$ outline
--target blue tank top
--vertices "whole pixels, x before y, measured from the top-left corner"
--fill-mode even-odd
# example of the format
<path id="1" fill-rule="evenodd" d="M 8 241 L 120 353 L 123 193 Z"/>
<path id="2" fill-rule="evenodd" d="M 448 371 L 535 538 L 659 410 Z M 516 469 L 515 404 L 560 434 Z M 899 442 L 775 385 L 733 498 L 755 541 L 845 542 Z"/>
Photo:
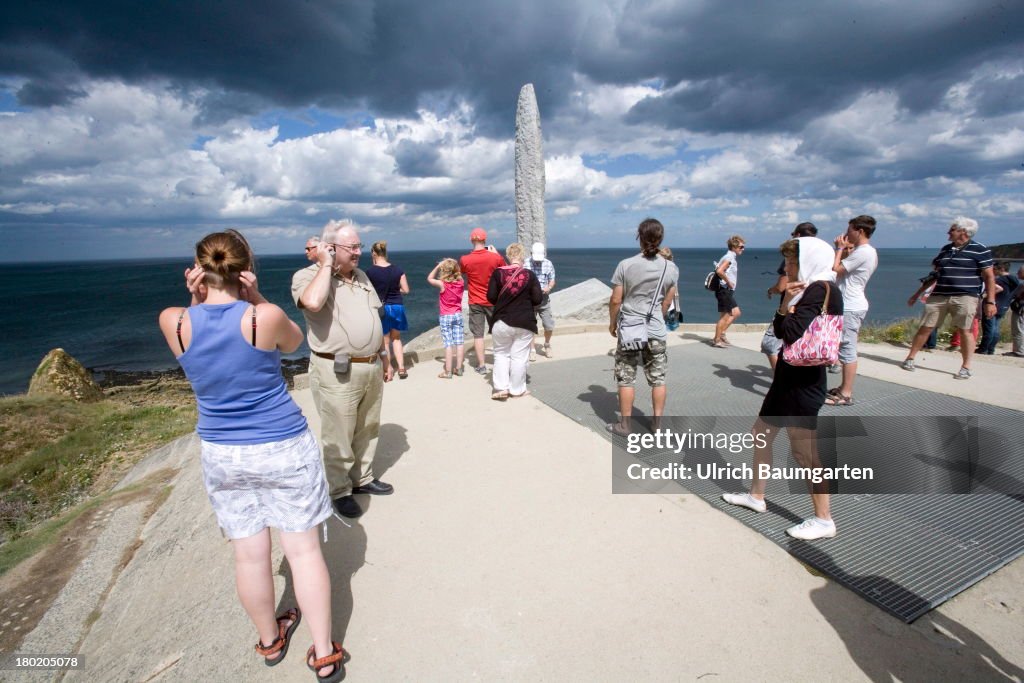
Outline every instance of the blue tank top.
<path id="1" fill-rule="evenodd" d="M 199 304 L 188 309 L 192 332 L 191 344 L 178 360 L 191 384 L 197 400 L 199 417 L 196 430 L 201 439 L 215 443 L 237 445 L 268 443 L 288 439 L 302 434 L 307 426 L 305 417 L 288 393 L 280 368 L 280 351 L 258 349 L 243 338 L 240 327 L 242 317 L 251 307 L 244 300 L 227 304 Z"/>

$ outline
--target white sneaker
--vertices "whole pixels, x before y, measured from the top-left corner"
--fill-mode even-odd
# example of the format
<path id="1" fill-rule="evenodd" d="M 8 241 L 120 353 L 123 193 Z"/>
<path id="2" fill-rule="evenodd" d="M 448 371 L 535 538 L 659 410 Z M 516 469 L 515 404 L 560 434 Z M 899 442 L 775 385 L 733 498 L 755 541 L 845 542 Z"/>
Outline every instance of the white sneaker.
<path id="1" fill-rule="evenodd" d="M 543 351 L 546 358 L 552 358 L 552 352 L 550 344 L 545 344 L 543 348 Z"/>
<path id="2" fill-rule="evenodd" d="M 529 360 L 530 362 L 534 362 L 537 360 L 537 356 L 535 348 L 531 346 L 529 354 Z"/>
<path id="3" fill-rule="evenodd" d="M 787 529 L 786 532 L 789 536 L 799 539 L 806 540 L 814 540 L 824 538 L 831 538 L 836 536 L 837 530 L 835 524 L 832 520 L 823 520 L 816 517 L 812 517 L 805 520 L 800 524 Z"/>
<path id="4" fill-rule="evenodd" d="M 759 513 L 765 512 L 767 508 L 765 501 L 754 498 L 750 493 L 722 493 L 722 499 L 729 504 L 744 507 Z"/>

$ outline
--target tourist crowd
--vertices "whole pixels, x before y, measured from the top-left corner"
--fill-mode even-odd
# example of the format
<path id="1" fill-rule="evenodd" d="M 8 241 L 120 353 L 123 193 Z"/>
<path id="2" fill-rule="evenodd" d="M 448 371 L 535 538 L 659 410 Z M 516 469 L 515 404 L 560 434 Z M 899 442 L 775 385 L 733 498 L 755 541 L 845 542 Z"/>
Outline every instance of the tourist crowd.
<path id="1" fill-rule="evenodd" d="M 198 404 L 203 480 L 219 525 L 234 549 L 238 597 L 259 634 L 255 649 L 269 667 L 283 660 L 296 625 L 305 617 L 314 639 L 305 660 L 320 681 L 338 681 L 344 674 L 345 652 L 331 634 L 330 582 L 316 528 L 333 514 L 350 519 L 364 514 L 356 495 L 390 495 L 395 489 L 374 474 L 385 382 L 409 377 L 401 333 L 409 328 L 403 298 L 411 290 L 406 271 L 389 260 L 386 241 L 370 246 L 372 265 L 359 268 L 364 244 L 351 221 L 331 221 L 304 245 L 309 265 L 294 273 L 290 294 L 305 320 L 306 334 L 259 291 L 253 252 L 243 236 L 234 230 L 210 234 L 196 245 L 195 264 L 184 272 L 192 305 L 164 310 L 158 320 L 166 341 L 192 384 Z M 772 369 L 772 380 L 753 426 L 755 473 L 772 460 L 772 447 L 779 430 L 787 430 L 793 457 L 802 467 L 821 467 L 816 445 L 817 417 L 824 406 L 853 406 L 859 331 L 869 309 L 867 286 L 880 261 L 872 243 L 876 219 L 865 215 L 850 219 L 845 232 L 828 243 L 811 223 L 799 223 L 779 249 L 783 258 L 767 297 L 779 296 L 778 308 L 760 344 Z M 536 357 L 536 336 L 543 330 L 542 353 L 550 359 L 555 322 L 550 297 L 557 279 L 543 243 L 507 245 L 502 256 L 479 227 L 469 234 L 471 250 L 459 258 L 443 258 L 425 278 L 438 292 L 438 321 L 444 352 L 442 379 L 464 376 L 467 320 L 476 372 L 491 379 L 491 398 L 500 401 L 527 395 L 527 368 Z M 669 380 L 668 336 L 682 322 L 678 267 L 666 246 L 664 225 L 649 217 L 636 228 L 639 253 L 620 262 L 612 273 L 608 331 L 615 339 L 614 366 L 619 418 L 607 426 L 614 438 L 633 434 L 634 387 L 640 367 L 652 393 L 652 429 L 658 429 L 664 414 Z M 915 370 L 915 358 L 948 316 L 958 332 L 962 364 L 954 379 L 970 379 L 973 353 L 994 354 L 1001 320 L 1010 311 L 1013 342 L 1009 355 L 1024 356 L 1024 267 L 1014 277 L 1005 263 L 995 263 L 989 249 L 975 241 L 978 222 L 958 216 L 949 227 L 947 243 L 932 261 L 933 269 L 907 303 L 925 302 L 925 309 L 903 368 Z M 732 235 L 706 283 L 715 295 L 719 316 L 710 345 L 728 350 L 727 331 L 741 313 L 737 298 L 740 259 L 746 248 L 744 237 Z M 280 372 L 280 355 L 297 349 L 304 338 L 309 346 L 309 387 L 322 425 L 319 442 L 287 390 Z M 808 541 L 837 535 L 826 482 L 810 486 L 814 515 L 785 530 L 790 536 Z M 276 615 L 269 528 L 276 528 L 293 575 L 297 606 Z M 757 512 L 766 512 L 765 481 L 755 477 L 746 492 L 722 494 L 726 502 Z M 485 355 L 485 336 L 490 332 L 494 359 L 489 373 Z M 840 384 L 828 391 L 827 372 L 841 374 Z M 975 321 L 982 333 L 975 348 Z"/>

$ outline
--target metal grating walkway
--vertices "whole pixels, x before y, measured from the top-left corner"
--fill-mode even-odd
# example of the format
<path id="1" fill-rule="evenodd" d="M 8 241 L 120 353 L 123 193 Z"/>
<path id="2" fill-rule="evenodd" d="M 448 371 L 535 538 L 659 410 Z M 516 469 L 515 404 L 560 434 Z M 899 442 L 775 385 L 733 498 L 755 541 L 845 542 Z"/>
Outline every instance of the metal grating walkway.
<path id="1" fill-rule="evenodd" d="M 693 479 L 677 483 L 786 549 L 789 553 L 904 621 L 911 622 L 1024 553 L 1024 495 L 983 494 L 850 494 L 833 496 L 832 509 L 840 533 L 833 539 L 806 543 L 786 536 L 784 529 L 813 514 L 809 495 L 790 492 L 788 483 L 772 481 L 768 486 L 768 512 L 760 514 L 725 504 L 719 497 L 724 490 L 746 490 L 738 484 L 724 488 L 713 480 Z M 760 353 L 734 348 L 725 353 L 708 345 L 697 343 L 670 348 L 666 415 L 755 416 L 770 382 L 770 370 Z M 984 451 L 1000 453 L 989 474 L 1005 484 L 999 490 L 1024 492 L 1024 439 L 1019 438 L 1024 413 L 864 377 L 857 378 L 857 404 L 841 409 L 823 407 L 821 415 L 866 416 L 978 416 L 988 427 L 978 435 Z M 607 437 L 604 425 L 616 419 L 617 402 L 610 355 L 531 365 L 530 390 L 536 398 L 570 418 Z M 636 417 L 649 414 L 650 395 L 641 373 L 637 383 Z M 879 450 L 879 459 L 908 458 L 896 433 L 892 448 Z M 920 455 L 914 458 L 916 468 L 933 468 L 939 476 L 955 476 L 941 470 L 941 463 Z M 775 464 L 783 464 L 789 446 L 783 436 L 775 444 Z M 830 376 L 830 384 L 837 384 L 838 377 Z M 647 462 L 659 465 L 657 456 Z"/>

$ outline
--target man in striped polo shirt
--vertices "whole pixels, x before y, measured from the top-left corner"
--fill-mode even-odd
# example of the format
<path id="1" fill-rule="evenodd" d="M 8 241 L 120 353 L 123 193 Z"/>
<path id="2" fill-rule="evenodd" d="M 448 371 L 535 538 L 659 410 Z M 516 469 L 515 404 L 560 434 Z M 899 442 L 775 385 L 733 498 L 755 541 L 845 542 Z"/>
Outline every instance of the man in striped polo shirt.
<path id="1" fill-rule="evenodd" d="M 975 341 L 971 332 L 972 322 L 978 309 L 978 297 L 984 293 L 983 307 L 985 319 L 996 314 L 996 290 L 993 269 L 993 259 L 989 248 L 972 240 L 978 229 L 977 220 L 957 216 L 948 231 L 949 243 L 943 247 L 932 263 L 937 279 L 935 289 L 927 301 L 921 325 L 915 335 L 911 349 L 901 368 L 905 370 L 915 370 L 914 357 L 925 343 L 934 328 L 940 327 L 946 315 L 951 315 L 954 326 L 961 331 L 962 368 L 953 377 L 958 380 L 971 378 L 970 366 Z"/>

